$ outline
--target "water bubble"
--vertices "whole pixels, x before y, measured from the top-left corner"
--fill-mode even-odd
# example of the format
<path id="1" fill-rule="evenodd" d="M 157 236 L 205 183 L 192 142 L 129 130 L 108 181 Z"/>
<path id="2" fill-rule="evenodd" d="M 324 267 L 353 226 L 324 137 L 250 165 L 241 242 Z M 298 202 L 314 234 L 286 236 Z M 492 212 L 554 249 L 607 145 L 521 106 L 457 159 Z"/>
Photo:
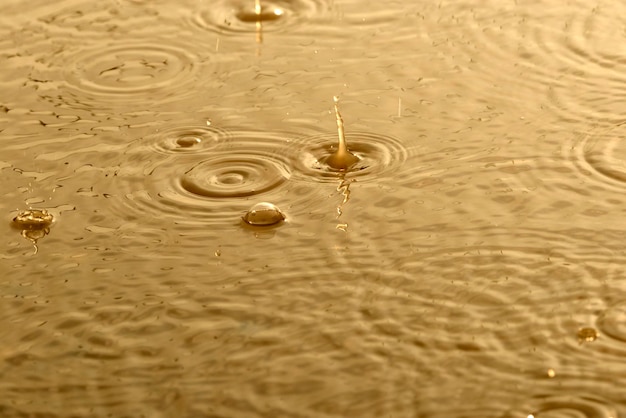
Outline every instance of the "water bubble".
<path id="1" fill-rule="evenodd" d="M 245 223 L 255 226 L 268 226 L 277 224 L 285 220 L 285 216 L 279 208 L 273 204 L 268 202 L 261 202 L 254 205 L 242 218 Z"/>
<path id="2" fill-rule="evenodd" d="M 50 227 L 54 221 L 53 215 L 44 209 L 30 209 L 18 213 L 13 219 L 13 226 L 16 228 L 21 230 L 21 236 L 33 243 L 35 255 L 38 252 L 37 241 L 50 233 Z"/>
<path id="3" fill-rule="evenodd" d="M 199 137 L 191 136 L 184 136 L 176 140 L 176 144 L 180 147 L 185 148 L 193 147 L 193 146 L 201 143 L 202 141 Z"/>
<path id="4" fill-rule="evenodd" d="M 32 209 L 23 211 L 13 218 L 13 224 L 20 229 L 37 230 L 48 228 L 54 221 L 54 216 L 44 209 Z"/>
<path id="5" fill-rule="evenodd" d="M 593 328 L 586 327 L 584 328 L 579 329 L 577 334 L 578 336 L 579 343 L 588 342 L 592 342 L 596 340 L 598 336 L 598 332 Z"/>

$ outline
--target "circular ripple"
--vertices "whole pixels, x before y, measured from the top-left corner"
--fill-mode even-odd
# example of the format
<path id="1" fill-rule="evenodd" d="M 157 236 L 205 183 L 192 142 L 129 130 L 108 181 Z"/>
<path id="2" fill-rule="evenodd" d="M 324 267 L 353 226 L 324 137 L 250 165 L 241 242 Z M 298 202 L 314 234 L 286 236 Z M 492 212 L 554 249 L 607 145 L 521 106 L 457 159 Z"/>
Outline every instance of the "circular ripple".
<path id="1" fill-rule="evenodd" d="M 619 303 L 607 309 L 600 318 L 598 322 L 598 325 L 602 333 L 622 343 L 626 343 L 626 303 Z"/>
<path id="2" fill-rule="evenodd" d="M 187 52 L 170 46 L 160 45 L 141 44 L 133 45 L 124 44 L 110 46 L 104 50 L 94 51 L 80 56 L 73 69 L 67 73 L 67 82 L 97 94 L 112 96 L 118 95 L 127 96 L 157 91 L 193 75 L 194 70 L 193 59 Z"/>
<path id="3" fill-rule="evenodd" d="M 626 186 L 626 139 L 626 122 L 625 122 L 607 129 L 600 130 L 596 129 L 578 139 L 571 147 L 572 158 L 574 163 L 581 172 L 587 176 L 591 174 L 595 173 L 595 179 L 599 181 L 602 185 L 623 187 Z"/>
<path id="4" fill-rule="evenodd" d="M 515 107 L 518 114 L 538 110 L 537 94 L 544 91 L 549 105 L 541 107 L 543 116 L 545 107 L 558 116 L 558 123 L 567 122 L 586 123 L 590 121 L 608 124 L 622 121 L 626 105 L 625 82 L 626 50 L 623 40 L 623 22 L 621 18 L 626 10 L 623 4 L 613 7 L 575 1 L 567 3 L 549 2 L 538 7 L 534 2 L 521 4 L 486 1 L 480 7 L 470 8 L 455 2 L 426 11 L 423 18 L 421 39 L 430 40 L 437 49 L 432 55 L 443 55 L 451 68 L 448 79 L 459 83 L 458 92 L 472 89 L 475 94 L 488 98 L 491 108 L 500 103 Z M 467 76 L 472 78 L 471 87 L 466 84 Z M 462 78 L 456 79 L 455 74 L 463 74 Z"/>
<path id="5" fill-rule="evenodd" d="M 118 174 L 114 178 L 115 188 L 120 192 L 111 199 L 112 208 L 120 218 L 132 220 L 145 220 L 156 219 L 162 222 L 169 219 L 179 225 L 197 227 L 201 225 L 239 225 L 243 216 L 253 203 L 260 201 L 270 201 L 285 209 L 290 219 L 293 212 L 300 210 L 305 213 L 327 199 L 325 190 L 313 187 L 306 187 L 288 182 L 292 172 L 288 155 L 283 152 L 288 140 L 294 134 L 264 133 L 245 131 L 229 132 L 229 140 L 201 153 L 163 153 L 147 152 L 146 147 L 140 142 L 131 145 L 125 154 Z"/>
<path id="6" fill-rule="evenodd" d="M 564 10 L 560 4 L 549 21 L 542 18 L 532 20 L 543 24 L 535 27 L 531 33 L 545 64 L 540 67 L 544 73 L 546 84 L 550 86 L 548 93 L 550 109 L 560 117 L 562 121 L 584 123 L 592 122 L 608 126 L 623 120 L 626 98 L 623 87 L 626 80 L 624 73 L 626 66 L 626 49 L 623 45 L 623 22 L 620 17 L 626 12 L 623 4 L 607 7 L 580 2 L 571 5 Z"/>
<path id="7" fill-rule="evenodd" d="M 256 15 L 253 1 L 241 1 L 235 2 L 224 0 L 219 0 L 211 3 L 210 7 L 201 11 L 193 17 L 193 23 L 201 28 L 224 34 L 253 33 L 257 31 L 257 22 L 262 22 L 262 32 L 281 31 L 304 20 L 318 16 L 324 13 L 329 7 L 325 0 L 277 0 L 261 1 L 261 9 L 260 14 Z"/>
<path id="8" fill-rule="evenodd" d="M 533 416 L 537 418 L 546 417 L 574 417 L 597 418 L 617 418 L 617 412 L 605 401 L 601 399 L 593 397 L 563 396 L 547 396 L 538 398 L 529 403 L 528 410 L 522 412 L 525 414 L 520 416 Z"/>
<path id="9" fill-rule="evenodd" d="M 336 151 L 337 141 L 337 134 L 324 134 L 306 138 L 296 141 L 299 150 L 295 152 L 295 166 L 300 173 L 310 179 L 323 182 L 336 182 L 339 176 L 344 176 L 352 178 L 356 178 L 360 181 L 375 181 L 399 168 L 407 160 L 409 153 L 402 143 L 393 137 L 365 132 L 352 132 L 346 135 L 349 151 L 361 159 L 346 172 L 336 170 L 323 163 L 325 159 Z"/>
<path id="10" fill-rule="evenodd" d="M 57 30 L 68 31 L 75 36 L 82 36 L 108 33 L 141 28 L 154 24 L 154 20 L 158 17 L 158 12 L 147 7 L 138 7 L 134 8 L 113 3 L 105 4 L 88 4 L 81 2 L 77 4 L 72 4 L 65 7 L 61 4 L 41 16 L 38 20 Z"/>
<path id="11" fill-rule="evenodd" d="M 139 105 L 154 107 L 162 103 L 182 99 L 192 94 L 197 89 L 192 86 L 197 79 L 199 57 L 169 39 L 165 40 L 152 39 L 145 42 L 117 42 L 68 54 L 62 53 L 52 57 L 43 71 L 36 70 L 31 77 L 40 80 L 61 79 L 65 81 L 52 91 L 48 89 L 39 89 L 42 96 L 50 95 L 55 101 L 61 100 L 65 103 L 77 102 L 85 106 L 103 108 L 114 106 L 118 108 L 135 108 Z"/>
<path id="12" fill-rule="evenodd" d="M 231 156 L 230 152 L 224 155 L 216 155 L 205 161 L 201 162 L 193 167 L 183 175 L 180 181 L 183 189 L 198 196 L 222 198 L 251 196 L 263 193 L 278 187 L 291 176 L 289 169 L 278 160 L 269 159 L 267 155 L 249 156 Z"/>
<path id="13" fill-rule="evenodd" d="M 229 136 L 227 132 L 218 128 L 189 124 L 158 130 L 142 139 L 141 143 L 146 144 L 147 148 L 166 154 L 179 153 L 191 154 L 200 153 L 204 153 L 221 145 L 228 141 Z"/>

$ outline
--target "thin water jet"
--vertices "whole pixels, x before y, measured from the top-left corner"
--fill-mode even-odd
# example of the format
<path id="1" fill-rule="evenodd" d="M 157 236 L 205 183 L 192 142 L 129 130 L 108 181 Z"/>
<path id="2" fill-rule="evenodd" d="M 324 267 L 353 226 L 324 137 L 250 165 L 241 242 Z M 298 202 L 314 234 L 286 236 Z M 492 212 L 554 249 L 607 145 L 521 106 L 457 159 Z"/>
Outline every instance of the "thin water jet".
<path id="1" fill-rule="evenodd" d="M 336 117 L 338 133 L 338 144 L 337 149 L 335 152 L 324 159 L 324 163 L 334 169 L 341 170 L 347 170 L 355 164 L 361 159 L 349 151 L 345 137 L 343 120 L 338 108 L 339 97 L 335 96 L 333 97 L 334 103 L 334 108 Z"/>

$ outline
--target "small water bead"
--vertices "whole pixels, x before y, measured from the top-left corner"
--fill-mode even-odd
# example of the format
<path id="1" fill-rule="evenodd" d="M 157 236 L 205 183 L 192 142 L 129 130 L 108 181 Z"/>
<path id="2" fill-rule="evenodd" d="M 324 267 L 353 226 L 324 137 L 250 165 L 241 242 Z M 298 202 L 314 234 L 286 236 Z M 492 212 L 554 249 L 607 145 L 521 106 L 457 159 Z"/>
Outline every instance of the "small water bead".
<path id="1" fill-rule="evenodd" d="M 201 143 L 202 141 L 199 137 L 189 136 L 184 136 L 182 137 L 177 139 L 176 142 L 177 145 L 182 148 L 188 148 L 192 147 Z"/>
<path id="2" fill-rule="evenodd" d="M 586 327 L 578 330 L 578 334 L 577 332 L 578 338 L 580 343 L 587 342 L 592 342 L 596 340 L 598 336 L 598 332 L 593 328 Z"/>
<path id="3" fill-rule="evenodd" d="M 242 218 L 245 223 L 254 226 L 268 226 L 275 225 L 284 221 L 286 218 L 282 211 L 274 204 L 267 202 L 261 202 L 254 205 Z"/>
<path id="4" fill-rule="evenodd" d="M 47 229 L 54 221 L 54 216 L 44 209 L 31 209 L 29 210 L 23 211 L 13 218 L 13 224 L 20 229 L 35 230 Z"/>
<path id="5" fill-rule="evenodd" d="M 275 21 L 279 19 L 284 15 L 284 11 L 278 7 L 272 8 L 261 7 L 260 13 L 258 13 L 254 10 L 243 9 L 238 12 L 235 16 L 242 22 L 248 23 L 263 22 L 268 22 Z"/>

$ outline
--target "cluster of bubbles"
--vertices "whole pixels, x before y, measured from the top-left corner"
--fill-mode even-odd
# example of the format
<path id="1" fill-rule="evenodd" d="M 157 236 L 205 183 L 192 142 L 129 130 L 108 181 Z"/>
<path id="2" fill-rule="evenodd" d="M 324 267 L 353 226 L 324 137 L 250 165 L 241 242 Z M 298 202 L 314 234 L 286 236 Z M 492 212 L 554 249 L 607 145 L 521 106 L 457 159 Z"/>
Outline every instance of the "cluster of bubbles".
<path id="1" fill-rule="evenodd" d="M 55 220 L 54 216 L 45 209 L 29 209 L 18 213 L 13 219 L 12 223 L 14 228 L 19 229 L 22 236 L 32 242 L 36 254 L 38 252 L 37 241 L 49 234 L 51 227 Z"/>

